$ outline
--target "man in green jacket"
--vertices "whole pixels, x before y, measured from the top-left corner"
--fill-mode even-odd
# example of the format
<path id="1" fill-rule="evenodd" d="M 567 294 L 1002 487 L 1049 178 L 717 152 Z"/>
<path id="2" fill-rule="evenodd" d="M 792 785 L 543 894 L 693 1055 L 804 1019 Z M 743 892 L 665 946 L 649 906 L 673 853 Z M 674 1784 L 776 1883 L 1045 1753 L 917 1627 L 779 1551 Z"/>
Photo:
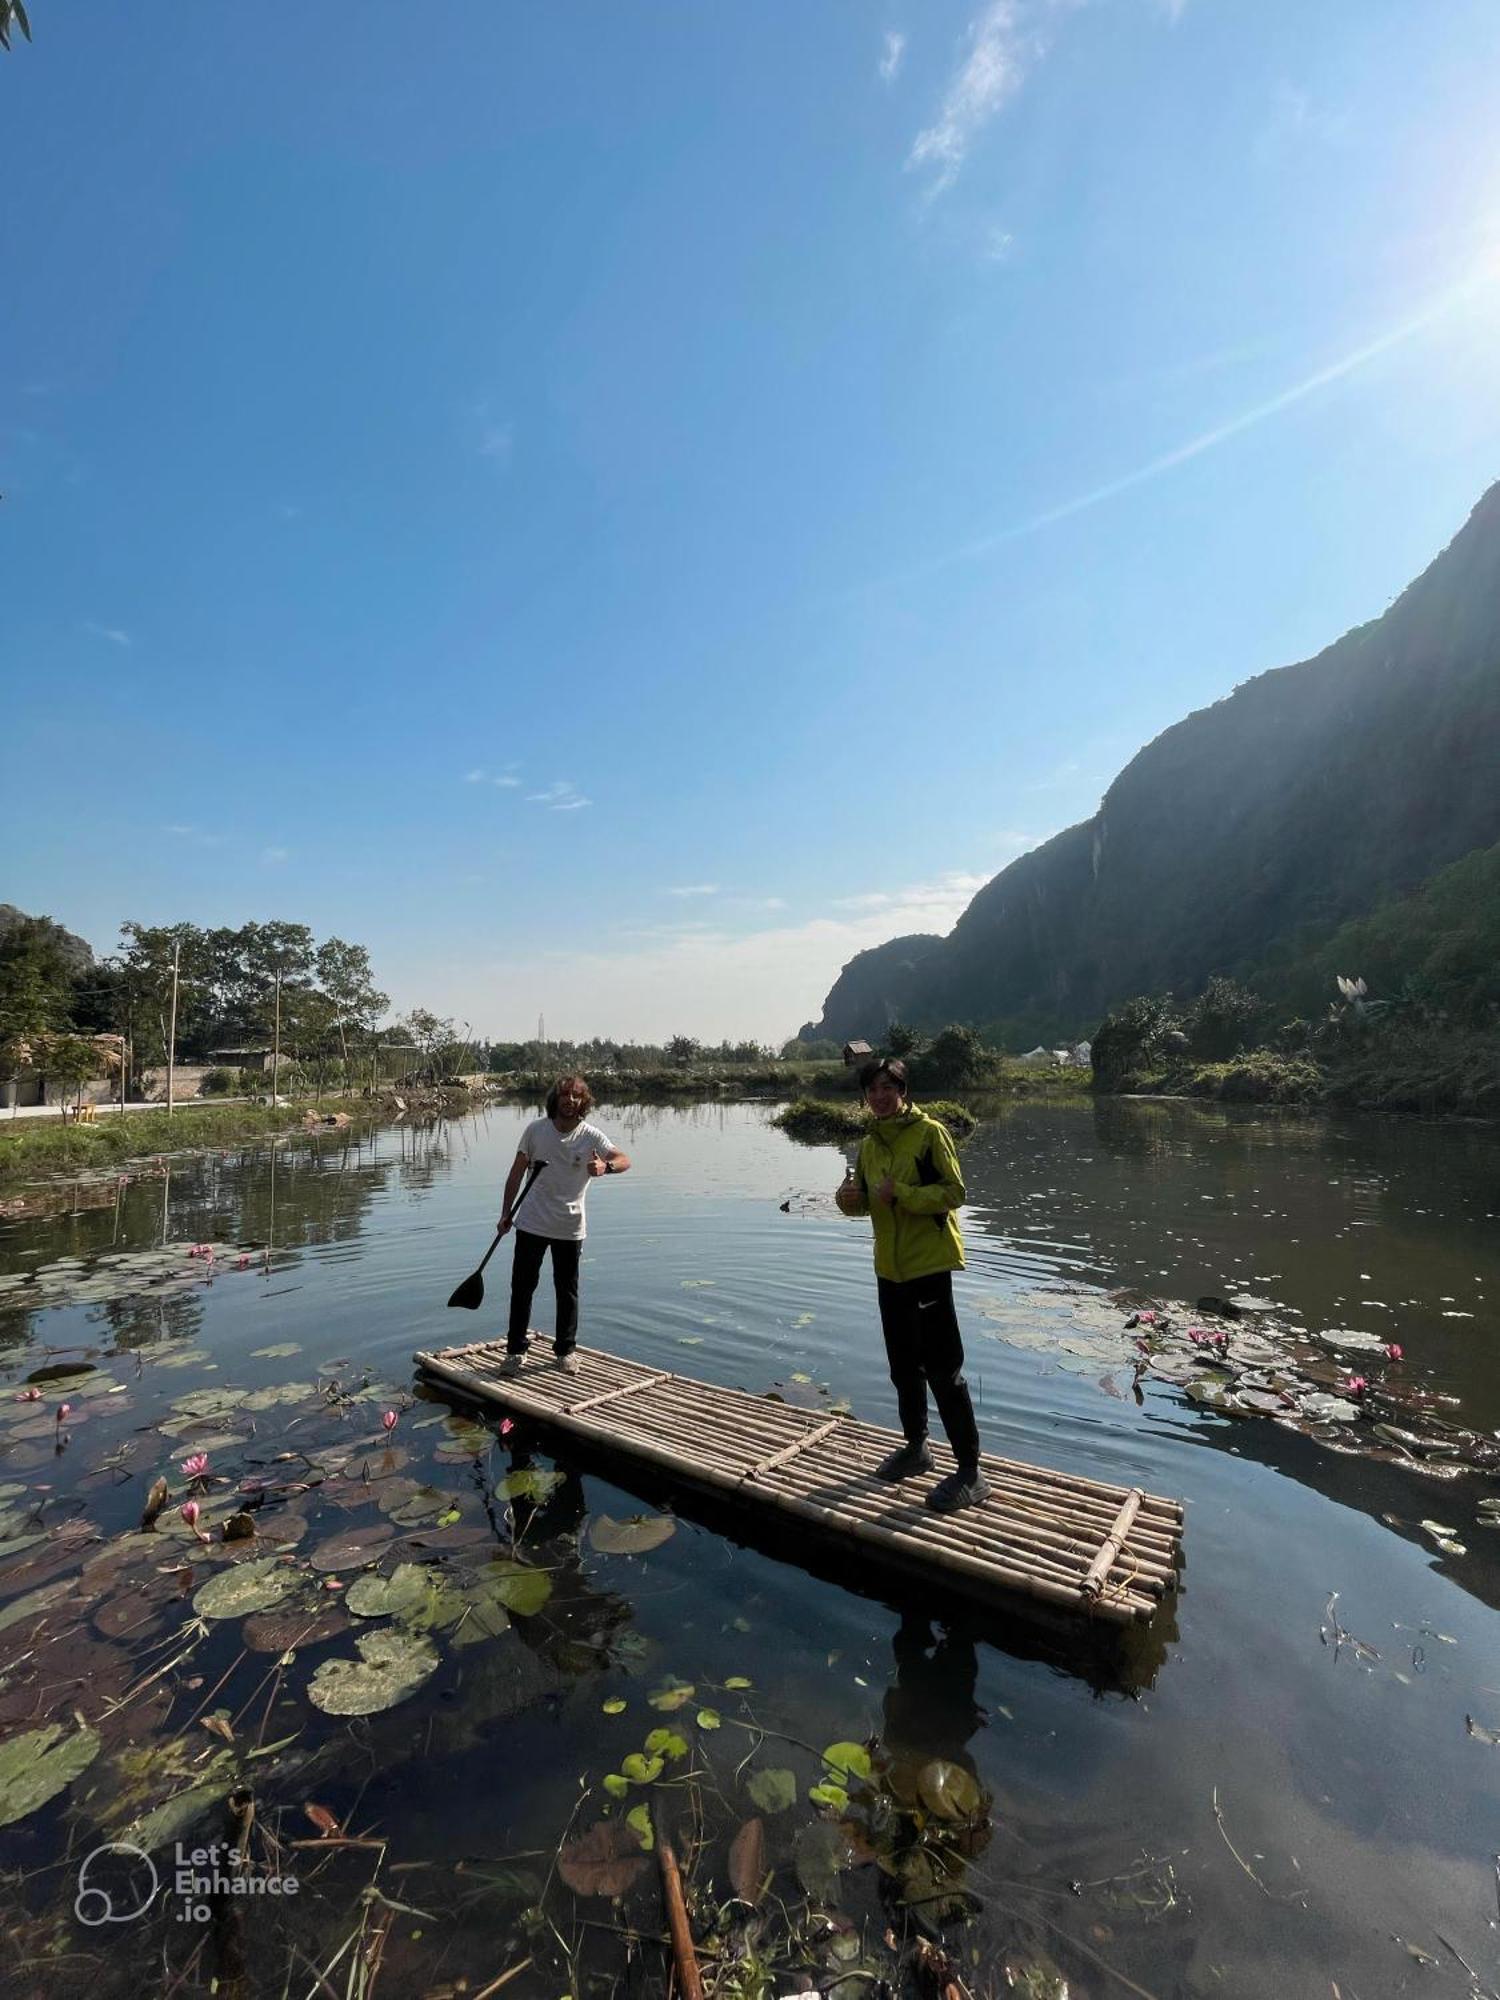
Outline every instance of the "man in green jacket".
<path id="1" fill-rule="evenodd" d="M 980 1448 L 977 1424 L 963 1372 L 963 1347 L 953 1302 L 952 1272 L 964 1266 L 963 1243 L 954 1212 L 967 1198 L 954 1147 L 945 1127 L 909 1102 L 906 1065 L 894 1057 L 865 1064 L 859 1078 L 873 1122 L 835 1199 L 843 1214 L 871 1216 L 880 1316 L 905 1442 L 877 1468 L 878 1477 L 895 1482 L 935 1466 L 928 1442 L 927 1390 L 930 1386 L 958 1468 L 929 1491 L 926 1504 L 943 1513 L 982 1504 L 990 1490 L 979 1465 Z"/>

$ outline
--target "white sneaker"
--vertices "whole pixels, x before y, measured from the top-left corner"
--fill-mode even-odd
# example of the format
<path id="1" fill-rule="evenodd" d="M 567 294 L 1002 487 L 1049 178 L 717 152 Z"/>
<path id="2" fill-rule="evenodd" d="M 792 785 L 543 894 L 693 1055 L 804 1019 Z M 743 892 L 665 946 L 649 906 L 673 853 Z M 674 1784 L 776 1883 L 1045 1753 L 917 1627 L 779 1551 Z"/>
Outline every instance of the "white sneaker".
<path id="1" fill-rule="evenodd" d="M 566 1374 L 576 1376 L 580 1371 L 580 1363 L 576 1352 L 571 1351 L 554 1355 L 554 1366 Z"/>
<path id="2" fill-rule="evenodd" d="M 504 1377 L 515 1377 L 521 1373 L 525 1362 L 525 1352 L 513 1352 L 508 1351 L 497 1372 Z"/>

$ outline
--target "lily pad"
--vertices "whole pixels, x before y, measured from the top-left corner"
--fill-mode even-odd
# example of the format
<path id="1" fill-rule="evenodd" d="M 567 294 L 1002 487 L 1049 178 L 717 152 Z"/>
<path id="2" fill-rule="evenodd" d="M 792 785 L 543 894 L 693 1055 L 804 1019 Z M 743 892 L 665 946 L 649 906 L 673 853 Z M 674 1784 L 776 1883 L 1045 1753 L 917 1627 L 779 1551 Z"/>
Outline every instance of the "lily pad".
<path id="1" fill-rule="evenodd" d="M 345 1593 L 344 1604 L 353 1615 L 367 1618 L 400 1617 L 415 1611 L 424 1601 L 436 1578 L 426 1566 L 402 1562 L 388 1577 L 373 1573 L 359 1576 Z"/>
<path id="2" fill-rule="evenodd" d="M 279 1603 L 296 1584 L 296 1573 L 279 1558 L 272 1555 L 222 1570 L 203 1584 L 195 1594 L 193 1601 L 195 1611 L 204 1618 L 227 1619 L 264 1611 Z"/>
<path id="3" fill-rule="evenodd" d="M 577 1895 L 617 1897 L 624 1895 L 639 1877 L 646 1865 L 638 1836 L 616 1820 L 601 1821 L 577 1839 L 564 1844 L 557 1853 L 557 1869 L 563 1880 Z"/>
<path id="4" fill-rule="evenodd" d="M 632 1784 L 641 1785 L 652 1783 L 660 1776 L 664 1766 L 664 1760 L 660 1755 L 648 1756 L 641 1753 L 632 1753 L 622 1760 L 621 1772 Z"/>
<path id="5" fill-rule="evenodd" d="M 985 1810 L 984 1794 L 975 1777 L 962 1766 L 945 1759 L 935 1759 L 923 1766 L 918 1778 L 918 1789 L 923 1802 L 939 1819 L 962 1820 L 975 1818 Z"/>
<path id="6" fill-rule="evenodd" d="M 553 1586 L 552 1577 L 546 1572 L 504 1559 L 498 1559 L 490 1566 L 486 1580 L 494 1590 L 499 1602 L 516 1615 L 523 1617 L 535 1615 L 550 1599 Z"/>
<path id="7" fill-rule="evenodd" d="M 824 1763 L 833 1771 L 863 1780 L 870 1779 L 872 1766 L 869 1752 L 863 1744 L 850 1741 L 839 1741 L 826 1747 L 822 1753 Z"/>
<path id="8" fill-rule="evenodd" d="M 314 1569 L 326 1573 L 362 1567 L 376 1560 L 383 1546 L 394 1536 L 394 1528 L 387 1523 L 370 1525 L 343 1531 L 323 1542 L 313 1551 L 310 1559 Z"/>
<path id="9" fill-rule="evenodd" d="M 589 1534 L 592 1545 L 603 1554 L 639 1554 L 659 1546 L 675 1533 L 676 1522 L 669 1516 L 636 1516 L 620 1522 L 602 1514 L 591 1522 Z"/>
<path id="10" fill-rule="evenodd" d="M 648 1755 L 674 1761 L 684 1758 L 688 1752 L 688 1742 L 675 1731 L 659 1726 L 650 1732 L 645 1740 L 644 1749 Z"/>
<path id="11" fill-rule="evenodd" d="M 361 1657 L 357 1660 L 337 1658 L 322 1662 L 308 1687 L 308 1699 L 323 1712 L 336 1715 L 366 1715 L 384 1711 L 412 1695 L 438 1667 L 438 1654 L 431 1642 L 407 1628 L 398 1626 L 357 1634 L 355 1644 Z"/>
<path id="12" fill-rule="evenodd" d="M 292 1357 L 302 1352 L 301 1346 L 294 1342 L 282 1342 L 251 1351 L 251 1358 L 279 1359 Z"/>
<path id="13" fill-rule="evenodd" d="M 96 1732 L 86 1726 L 68 1735 L 62 1725 L 51 1723 L 11 1739 L 0 1748 L 0 1826 L 11 1825 L 50 1801 L 87 1769 L 99 1752 L 100 1740 Z"/>
<path id="14" fill-rule="evenodd" d="M 783 1768 L 772 1767 L 755 1771 L 747 1782 L 746 1788 L 755 1804 L 764 1812 L 773 1814 L 790 1808 L 797 1800 L 797 1780 L 793 1771 Z"/>
<path id="15" fill-rule="evenodd" d="M 794 1852 L 794 1861 L 798 1878 L 809 1895 L 824 1903 L 831 1902 L 838 1875 L 848 1867 L 853 1858 L 853 1851 L 847 1836 L 835 1821 L 816 1821 L 802 1828 L 797 1837 Z"/>
<path id="16" fill-rule="evenodd" d="M 246 1400 L 249 1392 L 241 1389 L 206 1387 L 187 1392 L 173 1401 L 172 1409 L 180 1415 L 199 1417 L 222 1415 Z"/>
<path id="17" fill-rule="evenodd" d="M 667 1682 L 648 1696 L 649 1705 L 660 1712 L 676 1712 L 694 1697 L 696 1690 L 694 1684 L 680 1682 L 670 1676 Z"/>
<path id="18" fill-rule="evenodd" d="M 241 1628 L 240 1639 L 249 1650 L 262 1653 L 277 1653 L 320 1645 L 342 1637 L 350 1630 L 350 1621 L 341 1605 L 330 1603 L 319 1607 L 280 1608 L 248 1617 Z"/>

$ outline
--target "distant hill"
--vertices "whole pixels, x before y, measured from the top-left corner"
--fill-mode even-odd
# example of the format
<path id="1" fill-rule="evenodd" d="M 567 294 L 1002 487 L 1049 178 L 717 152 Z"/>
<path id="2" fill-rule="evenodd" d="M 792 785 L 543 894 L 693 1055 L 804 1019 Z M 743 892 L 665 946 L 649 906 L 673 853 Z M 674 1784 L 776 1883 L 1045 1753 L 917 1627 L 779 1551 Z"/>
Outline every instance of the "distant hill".
<path id="1" fill-rule="evenodd" d="M 953 1020 L 983 1027 L 1013 1044 L 1088 1031 L 1111 1006 L 1138 992 L 1194 992 L 1214 973 L 1246 974 L 1398 896 L 1471 851 L 1500 842 L 1500 484 L 1488 490 L 1455 540 L 1379 619 L 1353 630 L 1310 661 L 1264 673 L 1165 731 L 1131 761 L 1108 789 L 1097 813 L 1008 866 L 977 893 L 947 939 L 904 938 L 861 954 L 845 967 L 806 1036 L 875 1037 L 895 1018 L 930 1030 Z"/>

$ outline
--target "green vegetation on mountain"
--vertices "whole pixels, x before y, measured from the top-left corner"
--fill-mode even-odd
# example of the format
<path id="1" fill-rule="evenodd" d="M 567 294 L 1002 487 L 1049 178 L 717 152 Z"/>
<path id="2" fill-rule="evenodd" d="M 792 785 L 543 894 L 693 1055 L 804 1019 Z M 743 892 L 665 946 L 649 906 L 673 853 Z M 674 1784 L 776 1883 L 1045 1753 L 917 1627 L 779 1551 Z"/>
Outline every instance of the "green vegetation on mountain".
<path id="1" fill-rule="evenodd" d="M 1185 1005 L 1224 978 L 1255 989 L 1257 1018 L 1221 1023 L 1219 1047 L 1198 1046 L 1200 1063 L 1226 1061 L 1254 1036 L 1327 1010 L 1338 973 L 1367 979 L 1362 1048 L 1372 1036 L 1493 1037 L 1500 975 L 1500 485 L 1486 494 L 1455 541 L 1378 620 L 1352 631 L 1313 660 L 1264 674 L 1158 736 L 1113 781 L 1096 815 L 1014 862 L 977 894 L 946 940 L 900 939 L 852 959 L 804 1036 L 878 1039 L 897 1018 L 929 1031 L 948 1021 L 972 1023 L 988 1043 L 1011 1048 L 1087 1036 L 1135 996 L 1178 996 Z"/>

